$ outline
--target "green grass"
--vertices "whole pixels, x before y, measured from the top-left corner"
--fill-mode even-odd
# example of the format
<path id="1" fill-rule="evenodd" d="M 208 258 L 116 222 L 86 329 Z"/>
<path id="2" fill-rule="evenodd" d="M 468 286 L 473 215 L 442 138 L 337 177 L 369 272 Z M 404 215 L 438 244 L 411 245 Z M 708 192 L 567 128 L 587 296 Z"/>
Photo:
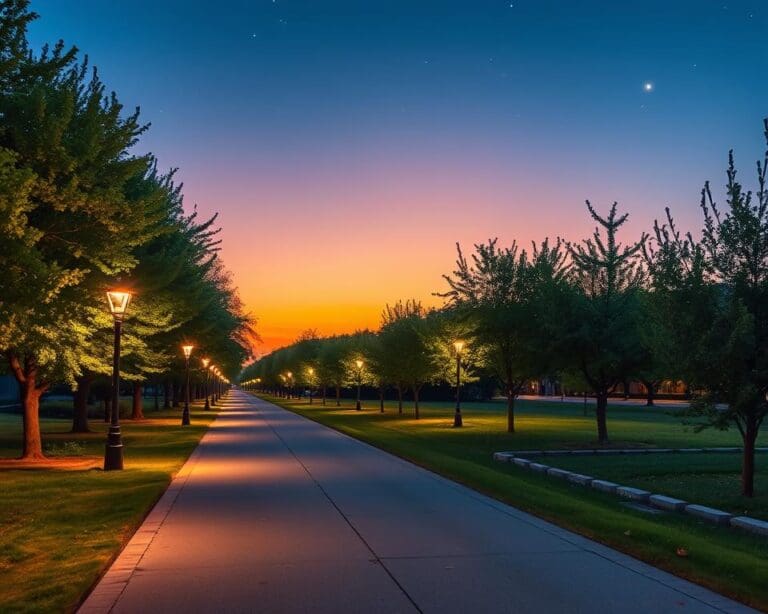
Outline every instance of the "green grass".
<path id="1" fill-rule="evenodd" d="M 665 454 L 663 455 L 571 458 L 565 457 L 549 457 L 540 461 L 546 464 L 671 496 L 692 502 L 706 505 L 741 515 L 747 515 L 768 520 L 768 454 L 759 454 L 757 458 L 758 469 L 755 482 L 756 496 L 751 499 L 740 496 L 740 480 L 741 454 Z"/>
<path id="2" fill-rule="evenodd" d="M 123 419 L 122 427 L 125 450 L 125 471 L 105 473 L 101 470 L 0 470 L 0 612 L 71 612 L 130 537 L 197 444 L 216 414 L 193 407 L 192 426 L 181 428 L 179 409 L 155 412 L 149 403 L 145 409 L 147 420 L 137 423 Z M 43 419 L 44 446 L 58 456 L 64 453 L 103 457 L 105 436 L 104 422 L 93 420 L 90 425 L 96 432 L 85 435 L 70 434 L 70 420 Z M 20 453 L 21 418 L 17 415 L 0 414 L 0 457 L 13 458 Z"/>
<path id="3" fill-rule="evenodd" d="M 720 528 L 680 514 L 653 515 L 630 508 L 618 498 L 493 461 L 492 452 L 505 450 L 579 448 L 595 446 L 595 418 L 584 415 L 581 405 L 552 402 L 520 402 L 516 435 L 506 434 L 504 403 L 468 404 L 464 405 L 464 429 L 451 429 L 453 410 L 450 403 L 424 403 L 421 420 L 415 420 L 409 407 L 403 416 L 398 416 L 392 403 L 387 403 L 387 413 L 381 415 L 372 401 L 361 413 L 353 410 L 348 400 L 342 408 L 266 397 L 284 407 L 430 469 L 494 497 L 756 607 L 768 609 L 768 540 L 727 528 Z M 698 434 L 686 428 L 668 410 L 618 406 L 609 409 L 609 432 L 615 447 L 707 447 L 740 445 L 737 432 L 706 431 Z M 714 461 L 698 460 L 717 464 L 721 475 L 729 475 L 731 491 L 710 494 L 716 500 L 742 506 L 752 505 L 738 496 L 738 485 L 733 482 L 734 458 L 724 456 Z M 567 459 L 592 464 L 591 472 L 610 479 L 609 467 L 618 457 L 590 457 L 586 459 Z M 664 474 L 658 467 L 654 478 L 674 482 L 674 467 Z M 758 498 L 755 511 L 765 514 L 765 498 Z M 559 457 L 544 462 L 566 466 L 566 461 Z M 763 470 L 757 485 L 768 491 Z M 703 493 L 712 483 L 689 487 Z M 675 555 L 678 547 L 689 551 L 686 558 Z M 680 455 L 672 459 L 683 464 L 690 458 Z M 634 457 L 619 457 L 621 462 L 631 463 Z M 701 467 L 693 475 L 705 473 Z"/>

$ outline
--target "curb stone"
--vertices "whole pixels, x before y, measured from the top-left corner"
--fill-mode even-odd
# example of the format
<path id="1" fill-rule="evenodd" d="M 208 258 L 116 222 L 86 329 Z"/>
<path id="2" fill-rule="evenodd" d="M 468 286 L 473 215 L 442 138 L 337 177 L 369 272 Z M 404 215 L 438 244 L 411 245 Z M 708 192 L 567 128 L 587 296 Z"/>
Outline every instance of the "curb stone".
<path id="1" fill-rule="evenodd" d="M 696 504 L 690 504 L 685 506 L 684 511 L 689 514 L 710 522 L 721 525 L 728 525 L 733 515 L 718 509 Z"/>
<path id="2" fill-rule="evenodd" d="M 669 511 L 675 511 L 679 512 L 683 511 L 688 502 L 675 498 L 657 494 L 653 494 L 649 497 L 649 501 L 652 506 Z"/>
<path id="3" fill-rule="evenodd" d="M 627 486 L 558 468 L 540 463 L 536 463 L 511 453 L 493 453 L 493 459 L 499 462 L 513 463 L 519 467 L 539 473 L 566 480 L 572 483 L 623 497 L 637 502 L 648 503 L 652 506 L 666 511 L 683 512 L 719 526 L 729 526 L 763 536 L 768 536 L 768 522 L 745 516 L 737 516 L 721 510 L 697 504 L 692 504 L 680 499 L 650 492 L 642 489 Z M 653 451 L 667 453 L 672 452 L 693 453 L 713 451 L 730 452 L 731 448 L 683 448 L 681 449 L 657 449 Z M 586 451 L 575 451 L 570 454 L 587 454 L 592 452 Z M 758 448 L 757 451 L 766 452 L 768 448 Z M 622 450 L 615 454 L 623 454 Z"/>
<path id="4" fill-rule="evenodd" d="M 627 486 L 618 486 L 616 489 L 616 493 L 621 496 L 635 501 L 644 502 L 648 501 L 651 494 L 649 491 Z"/>

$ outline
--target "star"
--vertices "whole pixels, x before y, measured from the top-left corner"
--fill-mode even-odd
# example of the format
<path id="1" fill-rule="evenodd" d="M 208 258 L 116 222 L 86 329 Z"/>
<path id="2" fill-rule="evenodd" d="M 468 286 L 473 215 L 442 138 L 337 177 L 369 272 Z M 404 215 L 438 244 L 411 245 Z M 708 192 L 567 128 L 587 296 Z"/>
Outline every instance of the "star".
<path id="1" fill-rule="evenodd" d="M 643 86 L 643 90 L 648 93 L 653 91 L 654 87 L 653 83 L 651 82 L 645 82 Z"/>

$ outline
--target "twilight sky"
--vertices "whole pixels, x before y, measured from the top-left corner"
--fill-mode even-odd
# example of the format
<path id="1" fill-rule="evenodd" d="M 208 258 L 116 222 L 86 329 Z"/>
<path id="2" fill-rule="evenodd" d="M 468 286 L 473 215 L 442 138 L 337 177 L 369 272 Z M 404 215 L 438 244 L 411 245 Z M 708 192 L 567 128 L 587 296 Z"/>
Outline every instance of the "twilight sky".
<path id="1" fill-rule="evenodd" d="M 583 203 L 586 197 L 604 211 L 614 199 L 631 214 L 626 240 L 637 238 L 669 204 L 684 228 L 699 229 L 698 194 L 704 179 L 711 179 L 720 195 L 728 149 L 733 147 L 746 181 L 763 149 L 762 118 L 768 115 L 768 8 L 759 1 L 561 2 L 542 0 L 401 1 L 249 0 L 209 2 L 190 0 L 32 0 L 32 8 L 42 15 L 30 32 L 36 44 L 61 38 L 85 52 L 127 107 L 141 106 L 144 120 L 153 123 L 140 148 L 157 154 L 162 167 L 179 167 L 189 208 L 196 202 L 204 214 L 219 210 L 224 242 L 223 256 L 265 341 L 262 351 L 290 342 L 303 328 L 314 327 L 324 334 L 377 326 L 384 303 L 414 297 L 435 304 L 432 292 L 444 289 L 440 275 L 453 269 L 456 240 L 466 246 L 497 236 L 503 244 L 558 236 L 577 241 L 593 229 Z"/>

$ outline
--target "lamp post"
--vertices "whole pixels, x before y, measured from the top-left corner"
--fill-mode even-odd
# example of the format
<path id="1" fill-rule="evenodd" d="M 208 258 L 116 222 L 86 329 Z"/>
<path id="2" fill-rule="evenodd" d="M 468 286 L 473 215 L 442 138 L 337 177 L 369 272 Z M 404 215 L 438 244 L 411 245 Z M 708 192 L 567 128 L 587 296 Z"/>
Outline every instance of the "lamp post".
<path id="1" fill-rule="evenodd" d="M 293 374 L 290 370 L 286 374 L 287 379 L 288 383 L 288 399 L 291 399 L 293 395 L 293 387 L 294 389 L 293 382 Z"/>
<path id="2" fill-rule="evenodd" d="M 110 421 L 105 451 L 104 466 L 104 471 L 123 470 L 123 447 L 119 419 L 119 371 L 120 345 L 122 321 L 131 298 L 131 293 L 120 291 L 108 291 L 107 296 L 110 310 L 114 320 L 114 340 L 112 386 L 112 403 Z"/>
<path id="3" fill-rule="evenodd" d="M 185 391 L 185 399 L 181 425 L 184 426 L 190 425 L 190 416 L 189 412 L 190 396 L 190 385 L 189 360 L 194 346 L 189 344 L 181 346 L 185 357 L 185 376 L 186 380 Z"/>
<path id="4" fill-rule="evenodd" d="M 357 367 L 357 389 L 356 408 L 357 412 L 361 410 L 361 390 L 362 376 L 363 360 L 357 359 L 355 363 Z"/>
<path id="5" fill-rule="evenodd" d="M 456 353 L 456 401 L 454 421 L 453 427 L 462 427 L 463 425 L 460 403 L 461 371 L 461 353 L 464 347 L 464 341 L 457 341 L 453 343 Z"/>
<path id="6" fill-rule="evenodd" d="M 313 396 L 312 392 L 313 388 L 314 372 L 314 368 L 310 367 L 307 370 L 310 377 L 309 388 L 309 404 L 312 405 L 313 403 Z"/>
<path id="7" fill-rule="evenodd" d="M 215 383 L 215 366 L 212 364 L 208 366 L 210 380 L 212 384 L 211 389 L 211 398 L 210 402 L 211 406 L 216 406 Z"/>
<path id="8" fill-rule="evenodd" d="M 209 394 L 209 375 L 208 366 L 211 360 L 207 358 L 203 358 L 202 361 L 203 369 L 205 373 L 204 390 L 205 400 L 204 411 L 210 411 Z"/>

